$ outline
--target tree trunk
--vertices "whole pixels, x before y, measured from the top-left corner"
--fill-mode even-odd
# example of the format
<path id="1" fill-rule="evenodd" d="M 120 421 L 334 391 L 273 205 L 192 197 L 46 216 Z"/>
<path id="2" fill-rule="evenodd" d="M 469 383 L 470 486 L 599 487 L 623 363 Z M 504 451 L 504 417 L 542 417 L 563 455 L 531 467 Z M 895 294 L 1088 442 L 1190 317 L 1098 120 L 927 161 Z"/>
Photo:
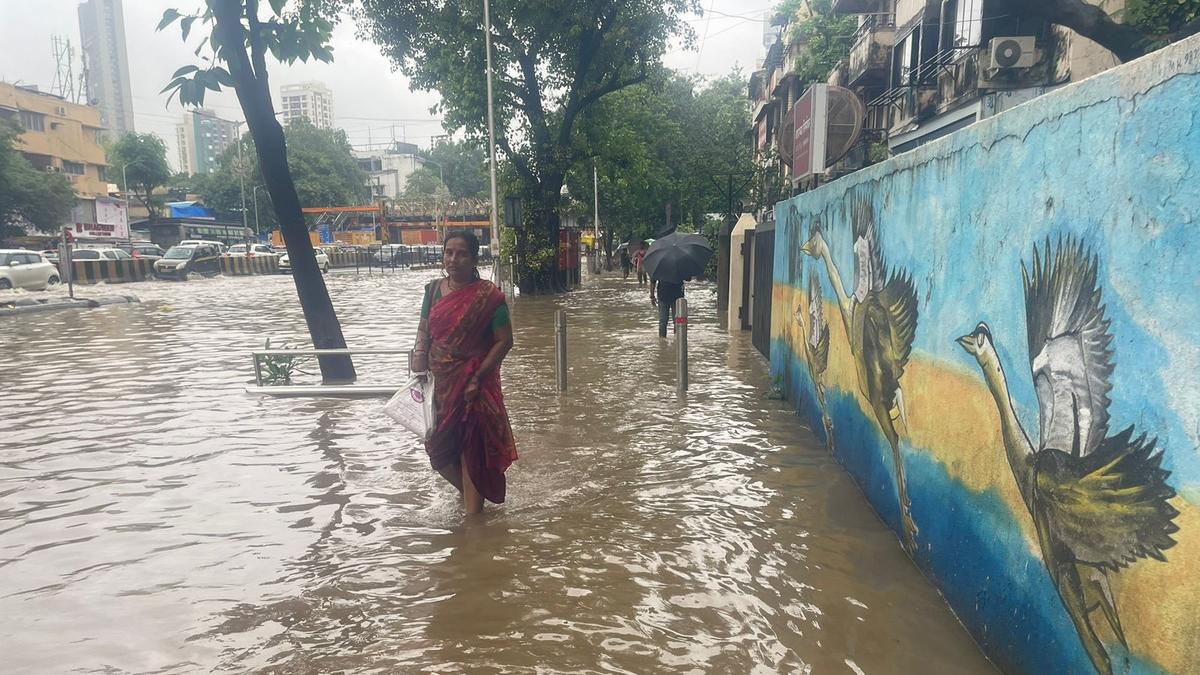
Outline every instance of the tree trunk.
<path id="1" fill-rule="evenodd" d="M 283 131 L 275 115 L 260 44 L 255 50 L 253 66 L 244 46 L 243 26 L 241 22 L 243 6 L 241 0 L 219 0 L 211 3 L 223 47 L 222 52 L 235 83 L 235 89 L 251 135 L 254 140 L 262 174 L 284 238 L 301 307 L 314 348 L 319 349 L 346 349 L 346 343 L 316 259 L 287 162 L 286 146 Z M 347 383 L 356 380 L 356 372 L 350 356 L 327 356 L 318 359 L 324 383 Z M 251 28 L 252 46 L 256 39 L 253 22 Z"/>

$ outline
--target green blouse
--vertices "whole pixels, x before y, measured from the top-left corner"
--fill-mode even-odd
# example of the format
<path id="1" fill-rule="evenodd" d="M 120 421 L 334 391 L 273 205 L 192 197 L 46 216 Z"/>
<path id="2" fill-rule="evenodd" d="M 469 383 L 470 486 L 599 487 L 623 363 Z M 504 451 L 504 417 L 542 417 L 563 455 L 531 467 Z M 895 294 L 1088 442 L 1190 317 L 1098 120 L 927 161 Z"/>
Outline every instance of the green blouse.
<path id="1" fill-rule="evenodd" d="M 441 278 L 432 283 L 427 284 L 420 315 L 421 319 L 428 319 L 432 305 L 442 297 L 442 287 Z M 500 329 L 511 325 L 511 318 L 506 302 L 501 302 L 493 315 L 490 327 L 493 333 Z"/>

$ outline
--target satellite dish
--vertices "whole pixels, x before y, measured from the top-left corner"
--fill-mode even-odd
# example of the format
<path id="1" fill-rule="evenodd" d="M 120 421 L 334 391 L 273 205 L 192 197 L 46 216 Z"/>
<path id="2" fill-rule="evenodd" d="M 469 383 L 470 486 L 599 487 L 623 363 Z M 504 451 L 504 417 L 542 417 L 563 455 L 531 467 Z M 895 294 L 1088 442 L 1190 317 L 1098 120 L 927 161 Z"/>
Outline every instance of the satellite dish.
<path id="1" fill-rule="evenodd" d="M 829 85 L 827 94 L 826 139 L 825 145 L 826 151 L 825 166 L 829 167 L 846 155 L 854 146 L 862 134 L 866 113 L 865 105 L 856 93 L 843 87 Z"/>
<path id="2" fill-rule="evenodd" d="M 784 166 L 790 167 L 793 161 L 794 149 L 795 122 L 794 115 L 789 114 L 784 116 L 784 121 L 778 130 L 776 135 L 778 153 Z"/>

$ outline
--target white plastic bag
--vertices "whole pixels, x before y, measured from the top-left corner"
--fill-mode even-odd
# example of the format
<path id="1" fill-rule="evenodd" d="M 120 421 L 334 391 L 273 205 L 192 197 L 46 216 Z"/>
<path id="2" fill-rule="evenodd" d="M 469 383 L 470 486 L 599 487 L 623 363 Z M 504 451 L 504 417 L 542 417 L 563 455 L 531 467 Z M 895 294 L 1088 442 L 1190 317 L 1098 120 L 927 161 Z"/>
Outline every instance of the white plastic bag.
<path id="1" fill-rule="evenodd" d="M 384 413 L 423 440 L 427 440 L 437 426 L 434 405 L 434 381 L 432 373 L 412 376 L 388 402 L 384 407 Z"/>

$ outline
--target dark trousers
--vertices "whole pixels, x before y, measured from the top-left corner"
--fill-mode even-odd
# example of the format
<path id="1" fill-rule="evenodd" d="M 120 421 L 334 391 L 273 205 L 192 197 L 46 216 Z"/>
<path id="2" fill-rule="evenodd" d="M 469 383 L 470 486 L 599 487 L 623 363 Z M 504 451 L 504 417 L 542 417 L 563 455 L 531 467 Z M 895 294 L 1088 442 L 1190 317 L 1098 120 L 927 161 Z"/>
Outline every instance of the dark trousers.
<path id="1" fill-rule="evenodd" d="M 675 317 L 675 301 L 667 302 L 660 300 L 658 304 L 659 316 L 659 336 L 665 338 L 666 336 L 668 323 L 673 321 Z"/>

